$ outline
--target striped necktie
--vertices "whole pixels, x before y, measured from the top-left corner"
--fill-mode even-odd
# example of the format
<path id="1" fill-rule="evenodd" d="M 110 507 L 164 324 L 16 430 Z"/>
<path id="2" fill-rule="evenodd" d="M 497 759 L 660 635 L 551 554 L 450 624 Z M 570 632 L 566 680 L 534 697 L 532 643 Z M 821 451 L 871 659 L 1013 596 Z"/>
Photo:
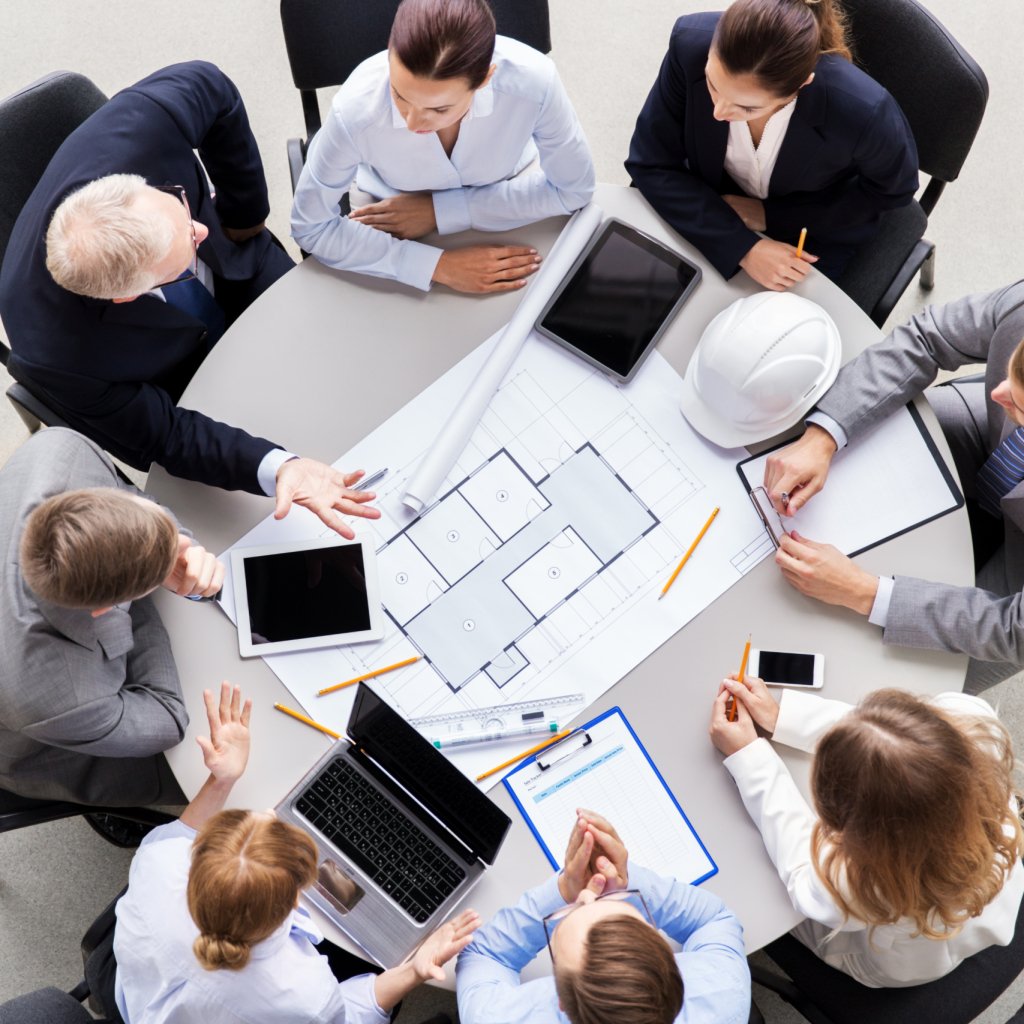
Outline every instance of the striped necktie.
<path id="1" fill-rule="evenodd" d="M 1018 427 L 1007 436 L 995 449 L 978 473 L 976 480 L 977 498 L 980 507 L 997 518 L 1002 518 L 1000 503 L 1003 497 L 1016 487 L 1024 478 L 1024 427 Z"/>

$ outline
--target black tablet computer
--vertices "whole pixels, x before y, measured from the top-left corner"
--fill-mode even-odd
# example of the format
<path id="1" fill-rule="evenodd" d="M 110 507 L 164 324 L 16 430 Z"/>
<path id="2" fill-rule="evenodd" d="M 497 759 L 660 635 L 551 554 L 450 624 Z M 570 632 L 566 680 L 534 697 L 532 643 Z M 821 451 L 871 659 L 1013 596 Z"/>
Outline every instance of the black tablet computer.
<path id="1" fill-rule="evenodd" d="M 547 304 L 537 322 L 536 329 L 622 382 L 630 381 L 701 278 L 700 268 L 655 240 L 620 221 L 611 219 L 596 233 Z"/>

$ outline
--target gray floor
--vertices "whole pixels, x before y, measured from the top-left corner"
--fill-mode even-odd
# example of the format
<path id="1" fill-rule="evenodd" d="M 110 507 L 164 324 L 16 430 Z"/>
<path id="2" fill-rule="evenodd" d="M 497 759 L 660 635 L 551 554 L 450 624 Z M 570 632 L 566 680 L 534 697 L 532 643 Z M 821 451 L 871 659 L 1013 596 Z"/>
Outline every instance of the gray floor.
<path id="1" fill-rule="evenodd" d="M 0 97 L 53 69 L 66 68 L 87 73 L 104 91 L 113 92 L 165 64 L 199 57 L 215 61 L 231 75 L 243 94 L 266 162 L 273 210 L 270 227 L 286 238 L 289 196 L 284 140 L 301 131 L 301 115 L 280 35 L 277 0 L 213 0 L 204 4 L 141 4 L 127 0 L 5 0 L 0 5 Z M 937 283 L 929 301 L 943 302 L 971 291 L 992 288 L 1021 276 L 1024 211 L 1015 177 L 1024 159 L 1024 137 L 1021 133 L 1019 55 L 1024 46 L 1024 29 L 1017 0 L 931 0 L 930 7 L 977 59 L 989 76 L 992 94 L 987 116 L 961 179 L 947 189 L 927 235 L 938 244 Z M 79 978 L 78 940 L 92 918 L 125 882 L 130 856 L 103 843 L 80 821 L 65 821 L 0 837 L 0 1000 L 48 983 L 69 987 Z M 554 44 L 553 55 L 591 141 L 600 180 L 626 183 L 622 163 L 636 114 L 657 71 L 674 17 L 709 6 L 694 0 L 640 0 L 632 5 L 608 0 L 551 0 Z M 1016 678 L 988 693 L 1024 751 L 1024 703 L 1020 699 L 1021 680 Z M 25 439 L 26 432 L 6 402 L 0 401 L 0 463 Z M 1001 1024 L 1024 1000 L 1024 983 L 1018 982 L 979 1022 Z M 799 1017 L 770 997 L 758 998 L 770 1024 L 787 1024 Z M 412 1000 L 401 1018 L 410 1024 L 436 1012 L 431 998 Z M 922 305 L 926 297 L 912 286 L 890 322 L 903 320 Z M 0 370 L 0 388 L 9 383 Z"/>

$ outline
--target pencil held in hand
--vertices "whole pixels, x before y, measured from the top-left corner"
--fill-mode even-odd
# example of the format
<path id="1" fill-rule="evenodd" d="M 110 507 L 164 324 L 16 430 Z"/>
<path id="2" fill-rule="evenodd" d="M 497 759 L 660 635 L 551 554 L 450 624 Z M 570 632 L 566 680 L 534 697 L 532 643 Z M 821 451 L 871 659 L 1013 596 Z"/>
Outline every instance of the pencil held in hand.
<path id="1" fill-rule="evenodd" d="M 796 258 L 798 259 L 802 258 L 805 243 L 807 235 L 807 228 L 803 227 L 801 230 L 796 251 Z"/>
<path id="2" fill-rule="evenodd" d="M 742 683 L 744 680 L 750 652 L 751 646 L 752 635 L 748 634 L 748 638 L 745 645 L 738 675 L 738 681 Z M 734 698 L 729 701 L 727 708 L 727 717 L 728 721 L 732 722 L 736 721 L 737 715 L 736 699 Z"/>

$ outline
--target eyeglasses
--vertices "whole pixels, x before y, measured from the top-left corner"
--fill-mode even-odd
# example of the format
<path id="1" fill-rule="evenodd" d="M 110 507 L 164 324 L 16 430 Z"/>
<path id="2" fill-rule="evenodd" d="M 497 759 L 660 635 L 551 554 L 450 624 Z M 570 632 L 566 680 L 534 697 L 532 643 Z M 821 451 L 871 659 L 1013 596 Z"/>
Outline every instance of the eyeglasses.
<path id="1" fill-rule="evenodd" d="M 152 286 L 162 288 L 181 282 L 198 278 L 198 250 L 195 226 L 190 209 L 185 188 L 179 185 L 166 185 L 164 186 L 152 186 L 158 191 L 168 194 L 177 196 L 183 205 L 188 220 L 192 238 L 193 256 L 191 267 L 179 276 L 167 282 Z"/>
<path id="2" fill-rule="evenodd" d="M 626 889 L 605 892 L 595 898 L 594 902 L 626 902 L 642 912 L 647 921 L 652 927 L 656 927 L 647 905 L 640 891 L 636 889 Z M 552 962 L 555 958 L 551 944 L 551 940 L 556 928 L 574 912 L 582 906 L 587 905 L 576 902 L 565 906 L 545 916 L 542 921 L 545 932 L 547 945 Z"/>

